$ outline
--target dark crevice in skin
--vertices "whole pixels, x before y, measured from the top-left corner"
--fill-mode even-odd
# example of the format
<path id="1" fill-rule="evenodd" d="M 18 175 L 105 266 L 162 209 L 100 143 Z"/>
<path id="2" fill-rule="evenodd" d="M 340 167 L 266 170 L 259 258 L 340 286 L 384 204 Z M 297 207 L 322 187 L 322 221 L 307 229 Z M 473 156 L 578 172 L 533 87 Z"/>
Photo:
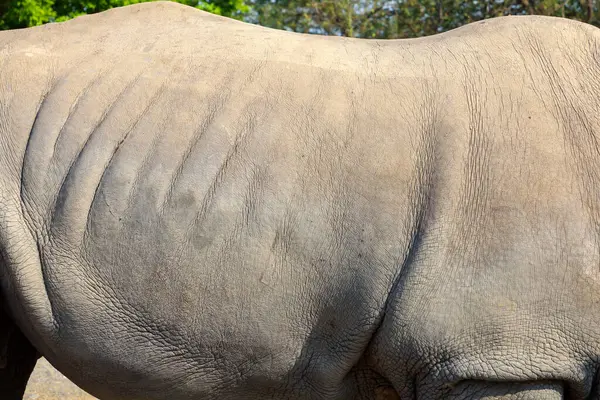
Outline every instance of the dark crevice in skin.
<path id="1" fill-rule="evenodd" d="M 240 142 L 239 134 L 235 140 L 235 142 L 226 155 L 219 168 L 213 177 L 210 184 L 201 200 L 198 208 L 189 222 L 186 227 L 183 239 L 176 251 L 174 265 L 178 265 L 187 245 L 195 229 L 200 226 L 208 213 L 216 197 L 229 166 L 239 150 Z M 225 97 L 221 103 L 211 111 L 211 116 L 208 123 L 203 124 L 203 127 L 197 132 L 192 144 L 194 147 L 199 144 L 199 140 L 212 125 L 215 120 L 216 116 L 223 112 L 228 97 Z M 169 198 L 165 198 L 160 216 L 163 216 Z M 186 156 L 181 162 L 185 162 Z"/>
<path id="2" fill-rule="evenodd" d="M 103 114 L 93 130 L 91 131 L 80 150 L 74 159 L 70 164 L 68 169 L 61 182 L 60 187 L 54 200 L 54 204 L 50 209 L 52 210 L 49 227 L 52 227 L 58 214 L 65 211 L 59 211 L 58 208 L 62 207 L 61 199 L 64 195 L 68 181 L 76 165 L 83 155 L 95 132 L 97 132 L 113 109 L 114 105 L 132 88 L 139 79 L 142 73 L 138 73 L 133 80 L 128 83 L 113 102 L 111 107 Z M 49 282 L 50 282 L 47 269 L 44 267 L 45 263 L 41 261 L 41 271 L 45 290 L 50 306 L 52 324 L 55 331 L 58 332 L 60 324 L 53 302 L 53 296 L 49 295 L 50 291 Z M 38 236 L 33 236 L 36 237 L 37 255 L 38 259 L 42 260 L 42 253 L 41 248 L 43 243 Z M 20 186 L 23 187 L 23 181 Z M 38 113 L 39 116 L 39 108 Z"/>
<path id="3" fill-rule="evenodd" d="M 172 176 L 160 209 L 159 215 L 163 215 L 164 211 L 174 192 L 176 184 L 181 176 L 187 161 L 199 143 L 206 133 L 212 126 L 216 118 L 221 115 L 229 98 L 229 92 L 225 95 L 218 95 L 209 102 L 209 109 L 208 114 L 194 133 L 192 138 Z"/>
<path id="4" fill-rule="evenodd" d="M 600 369 L 597 367 L 591 384 L 590 393 L 586 400 L 596 400 L 600 399 Z M 568 390 L 566 394 L 569 394 Z"/>
<path id="5" fill-rule="evenodd" d="M 392 302 L 397 302 L 408 277 L 412 274 L 415 259 L 421 248 L 427 219 L 430 213 L 434 183 L 436 176 L 436 138 L 439 119 L 435 105 L 421 107 L 419 115 L 423 123 L 416 134 L 421 136 L 421 141 L 415 151 L 418 151 L 414 174 L 412 182 L 409 186 L 411 207 L 410 212 L 414 214 L 414 218 L 411 222 L 410 237 L 402 259 L 399 263 L 399 270 L 390 287 L 388 294 L 377 319 L 378 320 L 363 353 L 368 353 L 384 324 L 386 316 L 390 311 Z M 435 104 L 435 91 L 428 87 L 424 89 L 431 104 Z M 388 379 L 381 370 L 377 372 Z M 416 383 L 413 387 L 416 396 Z"/>
<path id="6" fill-rule="evenodd" d="M 42 111 L 53 90 L 56 88 L 61 79 L 55 79 L 49 86 L 42 96 L 36 110 L 35 116 L 29 132 L 21 166 L 19 194 L 20 194 L 20 201 L 21 213 L 23 220 L 28 228 L 28 232 L 31 236 L 36 238 L 35 242 L 38 258 L 41 256 L 41 241 L 36 228 L 30 225 L 30 218 L 26 215 L 25 206 L 27 202 L 26 191 L 25 173 L 28 153 L 31 151 L 30 147 L 34 134 L 39 131 L 38 126 L 38 122 Z M 52 325 L 57 331 L 59 325 L 52 297 L 48 295 L 49 291 L 47 271 L 41 262 L 41 270 L 45 292 L 49 302 L 51 315 L 50 316 Z"/>
<path id="7" fill-rule="evenodd" d="M 58 332 L 60 324 L 58 318 L 58 314 L 55 310 L 56 308 L 54 302 L 53 297 L 49 295 L 50 291 L 48 275 L 46 268 L 44 268 L 44 264 L 41 257 L 42 254 L 40 240 L 35 240 L 36 247 L 37 257 L 40 261 L 41 270 L 43 283 L 46 296 L 48 300 L 50 311 L 50 316 L 52 327 L 54 332 Z"/>
<path id="8" fill-rule="evenodd" d="M 53 210 L 50 223 L 50 227 L 54 225 L 57 214 L 63 213 L 59 209 L 62 207 L 61 200 L 65 195 L 67 183 L 74 172 L 74 170 L 86 151 L 91 140 L 100 129 L 121 99 L 134 87 L 139 80 L 141 76 L 145 71 L 141 71 L 128 83 L 125 86 L 112 102 L 108 109 L 104 112 L 95 126 L 91 131 L 75 157 L 71 162 L 58 190 L 53 207 L 50 208 Z"/>
<path id="9" fill-rule="evenodd" d="M 29 132 L 21 166 L 20 177 L 20 196 L 22 212 L 24 216 L 24 208 L 27 199 L 26 195 L 28 191 L 26 188 L 26 166 L 28 163 L 28 157 L 31 151 L 32 138 L 36 135 L 46 135 L 50 133 L 39 119 L 45 108 L 47 101 L 52 101 L 51 97 L 55 93 L 56 89 L 61 87 L 72 73 L 79 68 L 86 61 L 86 57 L 82 57 L 81 59 L 71 65 L 69 69 L 60 76 L 56 77 L 51 75 L 47 84 L 47 89 L 44 93 L 39 102 L 31 128 Z M 52 148 L 52 155 L 50 156 L 49 163 L 41 168 L 46 168 L 50 166 L 56 155 L 57 143 L 62 136 L 66 125 L 76 110 L 83 93 L 87 91 L 91 85 L 95 84 L 99 77 L 91 81 L 82 92 L 78 94 L 70 109 L 67 117 L 58 132 L 56 139 Z M 34 162 L 33 168 L 41 167 Z M 34 233 L 35 229 L 29 229 Z M 25 219 L 26 224 L 30 221 Z M 30 207 L 31 211 L 35 208 Z M 98 55 L 97 51 L 94 55 Z M 41 221 L 42 225 L 45 222 Z"/>
<path id="10" fill-rule="evenodd" d="M 3 306 L 2 299 L 0 299 L 0 398 L 4 400 L 18 400 L 22 399 L 24 393 L 30 376 L 40 355 L 10 318 Z"/>
<path id="11" fill-rule="evenodd" d="M 212 127 L 214 120 L 222 115 L 231 95 L 231 90 L 227 88 L 221 91 L 213 92 L 207 96 L 207 104 L 208 111 L 205 116 L 201 119 L 202 121 L 193 133 L 182 156 L 169 181 L 169 185 L 159 208 L 158 217 L 163 218 L 178 181 L 182 176 L 185 166 L 189 157 L 193 155 L 204 136 Z M 150 163 L 154 160 L 153 155 L 161 144 L 163 133 L 168 131 L 168 123 L 173 115 L 169 115 L 162 118 L 160 122 L 156 124 L 156 132 L 148 149 L 138 169 L 138 172 L 131 186 L 127 195 L 127 204 L 124 214 L 129 215 L 134 205 L 135 199 L 139 194 L 140 190 L 140 186 L 139 182 L 145 179 L 143 173 L 149 170 Z M 233 78 L 233 74 L 230 72 L 222 82 L 230 82 Z M 189 111 L 198 114 L 200 111 L 195 108 L 190 108 Z M 216 84 L 216 88 L 223 85 Z M 203 106 L 201 110 L 205 110 Z"/>
<path id="12" fill-rule="evenodd" d="M 411 265 L 413 265 L 412 261 L 414 260 L 420 246 L 422 239 L 422 215 L 420 215 L 417 225 L 412 234 L 408 248 L 408 252 L 400 268 L 400 272 L 392 284 L 382 310 L 379 323 L 373 334 L 373 338 L 376 337 L 379 330 L 383 324 L 386 315 L 390 308 L 391 301 L 394 300 L 392 294 L 397 293 L 399 288 L 403 286 L 409 271 Z"/>
<path id="13" fill-rule="evenodd" d="M 53 90 L 54 86 L 53 84 L 47 91 L 45 91 L 40 100 L 36 109 L 35 116 L 29 131 L 26 145 L 21 164 L 20 183 L 19 191 L 20 201 L 21 213 L 26 224 L 29 225 L 29 220 L 26 216 L 25 207 L 26 202 L 25 175 L 27 159 L 27 155 L 29 152 L 34 132 L 39 131 L 36 129 L 40 115 L 41 110 L 43 109 L 51 91 Z M 31 226 L 27 226 L 31 232 L 36 231 Z"/>
<path id="14" fill-rule="evenodd" d="M 136 195 L 138 195 L 140 185 L 139 183 L 143 178 L 142 173 L 148 170 L 152 159 L 152 156 L 156 151 L 161 139 L 161 135 L 158 133 L 166 131 L 167 122 L 169 121 L 169 117 L 165 115 L 156 125 L 156 133 L 151 141 L 147 151 L 143 155 L 141 163 L 137 169 L 136 174 L 126 196 L 126 206 L 123 215 L 130 215 Z"/>
<path id="15" fill-rule="evenodd" d="M 177 254 L 182 254 L 184 250 L 184 246 L 188 243 L 193 233 L 194 229 L 201 225 L 209 212 L 228 173 L 232 165 L 244 149 L 247 143 L 256 131 L 256 116 L 253 114 L 249 114 L 247 122 L 240 132 L 237 134 L 233 144 L 227 153 L 218 170 L 213 177 L 210 185 L 202 199 L 200 206 L 191 220 L 186 229 L 184 238 L 183 245 L 179 247 Z"/>
<path id="16" fill-rule="evenodd" d="M 411 381 L 412 387 L 412 400 L 416 400 L 419 399 L 419 395 L 417 381 L 416 375 L 415 377 L 413 377 Z"/>
<path id="17" fill-rule="evenodd" d="M 412 233 L 405 257 L 401 265 L 398 273 L 391 286 L 377 322 L 369 340 L 364 347 L 363 354 L 368 353 L 371 348 L 381 329 L 384 325 L 385 318 L 391 307 L 392 301 L 398 300 L 393 294 L 401 293 L 401 289 L 405 284 L 407 278 L 412 270 L 413 262 L 421 246 L 422 241 L 425 211 L 421 210 L 418 214 L 415 226 Z M 416 384 L 413 389 L 416 396 Z M 381 370 L 376 372 L 382 374 Z M 389 380 L 384 374 L 384 378 Z M 390 388 L 392 386 L 390 381 Z"/>
<path id="18" fill-rule="evenodd" d="M 162 218 L 174 193 L 177 183 L 182 176 L 186 165 L 189 159 L 201 143 L 206 134 L 213 128 L 214 122 L 226 112 L 226 108 L 232 95 L 230 82 L 233 80 L 234 73 L 230 70 L 225 77 L 216 87 L 221 87 L 221 89 L 213 92 L 206 96 L 207 107 L 208 111 L 194 132 L 181 158 L 170 179 L 168 188 L 162 201 L 158 215 Z"/>
<path id="19" fill-rule="evenodd" d="M 64 136 L 67 126 L 71 122 L 73 117 L 79 110 L 81 106 L 81 102 L 91 90 L 94 87 L 107 75 L 109 68 L 103 68 L 97 73 L 95 77 L 90 80 L 85 86 L 76 96 L 72 102 L 67 116 L 59 130 L 59 131 L 55 139 L 50 160 L 50 165 L 56 160 L 58 152 L 58 147 Z M 114 65 L 118 65 L 121 61 L 120 59 L 115 61 Z M 64 75 L 67 76 L 72 71 L 70 70 Z M 95 56 L 100 53 L 94 53 Z M 83 63 L 83 62 L 77 65 L 78 66 Z"/>
<path id="20" fill-rule="evenodd" d="M 140 123 L 148 113 L 148 111 L 154 107 L 160 97 L 163 93 L 165 86 L 168 82 L 168 79 L 164 79 L 159 87 L 148 101 L 148 103 L 137 118 L 125 132 L 117 143 L 106 164 L 94 191 L 94 193 L 88 209 L 88 214 L 86 220 L 86 229 L 84 233 L 84 241 L 91 228 L 91 220 L 92 210 L 97 198 L 99 190 L 104 180 L 114 161 L 116 156 L 124 143 L 129 137 L 132 132 L 137 128 Z M 171 70 L 166 75 L 167 77 L 171 76 Z"/>
<path id="21" fill-rule="evenodd" d="M 52 90 L 53 90 L 55 86 L 53 83 L 43 95 L 37 107 L 34 120 L 28 135 L 28 138 L 21 166 L 20 187 L 20 199 L 21 215 L 24 222 L 28 229 L 28 233 L 37 240 L 35 240 L 38 259 L 41 254 L 40 249 L 40 241 L 35 228 L 30 225 L 28 215 L 26 215 L 25 206 L 26 201 L 24 176 L 25 166 L 27 159 L 27 155 L 30 148 L 31 141 L 42 109 Z M 44 289 L 49 302 L 50 310 L 50 317 L 53 328 L 58 329 L 58 322 L 56 318 L 55 307 L 52 298 L 46 294 L 49 294 L 49 289 L 46 271 L 42 263 L 41 267 L 41 271 L 43 279 Z"/>

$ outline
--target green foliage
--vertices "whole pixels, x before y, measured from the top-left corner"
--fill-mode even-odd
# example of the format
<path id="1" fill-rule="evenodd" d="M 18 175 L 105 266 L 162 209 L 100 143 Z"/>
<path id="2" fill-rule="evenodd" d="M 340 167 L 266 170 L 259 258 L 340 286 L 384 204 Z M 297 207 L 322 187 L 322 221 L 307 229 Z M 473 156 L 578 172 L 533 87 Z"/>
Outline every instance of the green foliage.
<path id="1" fill-rule="evenodd" d="M 175 0 L 183 3 L 210 12 L 275 28 L 299 32 L 369 38 L 398 38 L 422 36 L 449 30 L 473 21 L 503 15 L 534 14 L 552 15 L 581 20 L 600 26 L 599 0 L 398 0 L 392 1 L 374 0 Z M 59 22 L 84 14 L 99 12 L 107 9 L 150 0 L 0 0 L 0 29 L 20 28 L 51 22 Z"/>
<path id="2" fill-rule="evenodd" d="M 599 25 L 600 19 L 597 0 L 406 0 L 387 1 L 379 0 L 327 0 L 323 1 L 307 0 L 286 0 L 282 1 L 264 0 L 251 0 L 251 11 L 246 19 L 252 22 L 265 26 L 299 32 L 349 36 L 368 38 L 399 38 L 423 36 L 449 30 L 468 23 L 486 18 L 505 15 L 539 14 L 565 17 L 580 20 Z"/>
<path id="3" fill-rule="evenodd" d="M 0 29 L 18 28 L 39 25 L 46 22 L 57 16 L 53 8 L 53 0 L 13 0 L 11 1 L 0 1 Z"/>
<path id="4" fill-rule="evenodd" d="M 28 27 L 50 22 L 61 22 L 85 14 L 91 14 L 113 8 L 152 0 L 0 0 L 0 29 L 11 29 Z M 249 10 L 243 0 L 208 0 L 204 1 L 192 0 L 177 0 L 178 2 L 217 14 L 240 19 Z"/>
<path id="5" fill-rule="evenodd" d="M 235 18 L 240 19 L 249 11 L 249 7 L 244 3 L 244 0 L 231 0 L 229 1 L 201 1 L 196 7 L 203 10 L 216 14 Z"/>

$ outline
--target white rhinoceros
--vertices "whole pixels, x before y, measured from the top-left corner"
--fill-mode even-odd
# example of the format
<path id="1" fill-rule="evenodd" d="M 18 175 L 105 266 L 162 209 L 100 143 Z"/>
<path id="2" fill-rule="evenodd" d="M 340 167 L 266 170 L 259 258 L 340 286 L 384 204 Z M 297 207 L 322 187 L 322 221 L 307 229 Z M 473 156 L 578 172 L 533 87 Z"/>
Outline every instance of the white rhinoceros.
<path id="1" fill-rule="evenodd" d="M 600 115 L 600 30 L 581 23 L 547 17 L 509 17 L 480 22 L 440 35 L 412 40 L 364 40 L 303 35 L 257 27 L 168 2 L 129 6 L 59 24 L 0 33 L 0 278 L 4 310 L 1 327 L 0 388 L 2 398 L 19 398 L 36 356 L 40 353 L 75 383 L 101 399 L 552 399 L 587 400 L 600 398 Z"/>

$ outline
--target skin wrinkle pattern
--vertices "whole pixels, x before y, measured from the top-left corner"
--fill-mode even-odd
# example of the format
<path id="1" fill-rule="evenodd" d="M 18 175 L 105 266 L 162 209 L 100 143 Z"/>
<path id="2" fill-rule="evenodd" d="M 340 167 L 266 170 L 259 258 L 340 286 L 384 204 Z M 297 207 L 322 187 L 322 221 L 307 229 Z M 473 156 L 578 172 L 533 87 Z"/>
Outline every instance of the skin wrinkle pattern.
<path id="1" fill-rule="evenodd" d="M 400 399 L 599 400 L 600 324 L 600 208 L 600 30 L 578 22 L 541 16 L 495 18 L 426 38 L 399 40 L 369 40 L 299 34 L 250 25 L 177 4 L 159 1 L 132 5 L 61 23 L 0 33 L 0 398 L 20 399 L 32 369 L 40 354 L 79 386 L 100 399 Z"/>

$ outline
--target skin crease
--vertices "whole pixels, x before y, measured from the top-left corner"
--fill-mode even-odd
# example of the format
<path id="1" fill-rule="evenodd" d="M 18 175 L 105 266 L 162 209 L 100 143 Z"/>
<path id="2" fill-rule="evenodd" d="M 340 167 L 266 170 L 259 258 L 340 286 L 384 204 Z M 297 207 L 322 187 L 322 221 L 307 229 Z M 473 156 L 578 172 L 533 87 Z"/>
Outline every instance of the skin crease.
<path id="1" fill-rule="evenodd" d="M 2 303 L 13 318 L 0 329 L 19 329 L 43 356 L 78 385 L 101 399 L 547 399 L 600 399 L 597 374 L 600 358 L 600 256 L 598 252 L 600 212 L 600 33 L 597 28 L 566 20 L 542 17 L 507 17 L 473 24 L 444 34 L 412 40 L 364 40 L 312 36 L 272 30 L 214 16 L 182 5 L 159 2 L 129 6 L 59 24 L 0 33 L 0 228 Z M 28 343 L 4 343 L 29 363 L 37 356 Z M 6 363 L 0 381 L 25 364 Z"/>

